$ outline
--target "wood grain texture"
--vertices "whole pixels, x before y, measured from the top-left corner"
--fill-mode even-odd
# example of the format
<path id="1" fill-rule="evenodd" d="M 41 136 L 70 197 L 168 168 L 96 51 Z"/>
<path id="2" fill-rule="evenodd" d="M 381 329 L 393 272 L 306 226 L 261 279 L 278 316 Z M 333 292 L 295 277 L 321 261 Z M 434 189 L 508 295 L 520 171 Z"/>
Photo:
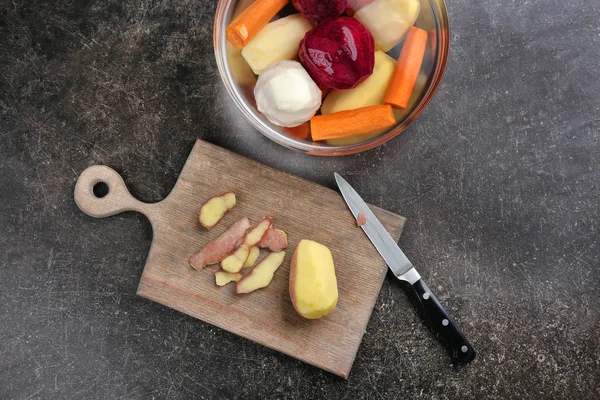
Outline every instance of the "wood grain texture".
<path id="1" fill-rule="evenodd" d="M 175 186 L 167 198 L 156 204 L 141 203 L 129 194 L 121 177 L 107 166 L 93 166 L 82 172 L 75 189 L 75 199 L 80 209 L 89 215 L 100 218 L 128 210 L 139 211 L 147 216 L 152 224 L 154 238 L 138 288 L 137 294 L 341 376 L 347 378 L 387 270 L 387 266 L 356 223 L 339 193 L 243 157 L 214 145 L 198 140 L 195 145 Z M 217 288 L 213 272 L 207 270 L 195 271 L 188 264 L 188 257 L 219 235 L 242 216 L 248 216 L 253 224 L 265 216 L 272 216 L 275 226 L 288 233 L 289 247 L 284 262 L 268 287 L 247 295 L 237 295 L 233 284 Z M 333 254 L 338 282 L 339 300 L 336 309 L 328 316 L 320 320 L 309 321 L 298 315 L 291 304 L 288 287 L 290 261 L 296 244 L 303 238 L 315 240 L 328 246 Z M 197 222 L 198 209 L 207 198 L 227 191 L 235 192 L 238 203 L 214 229 L 206 230 Z M 399 238 L 405 218 L 373 206 L 373 211 L 395 240 Z M 107 183 L 110 192 L 101 199 L 94 196 L 92 188 L 99 181 Z"/>

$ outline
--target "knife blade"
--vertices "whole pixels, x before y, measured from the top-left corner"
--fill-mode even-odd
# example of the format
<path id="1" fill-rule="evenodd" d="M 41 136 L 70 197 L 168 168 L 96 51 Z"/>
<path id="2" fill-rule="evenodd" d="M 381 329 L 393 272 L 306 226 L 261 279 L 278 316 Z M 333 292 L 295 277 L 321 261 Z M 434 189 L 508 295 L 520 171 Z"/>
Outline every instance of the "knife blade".
<path id="1" fill-rule="evenodd" d="M 433 294 L 413 265 L 364 201 L 346 180 L 336 173 L 335 178 L 341 193 L 355 219 L 362 213 L 366 218 L 361 227 L 369 239 L 397 278 L 410 284 L 421 305 L 425 315 L 433 330 L 441 340 L 447 344 L 453 358 L 461 362 L 468 363 L 475 358 L 476 352 L 438 300 Z"/>
<path id="2" fill-rule="evenodd" d="M 366 217 L 366 221 L 361 227 L 387 264 L 397 278 L 413 284 L 421 278 L 412 264 L 367 205 L 347 181 L 342 178 L 339 174 L 335 173 L 335 178 L 342 195 L 355 219 L 362 213 Z"/>

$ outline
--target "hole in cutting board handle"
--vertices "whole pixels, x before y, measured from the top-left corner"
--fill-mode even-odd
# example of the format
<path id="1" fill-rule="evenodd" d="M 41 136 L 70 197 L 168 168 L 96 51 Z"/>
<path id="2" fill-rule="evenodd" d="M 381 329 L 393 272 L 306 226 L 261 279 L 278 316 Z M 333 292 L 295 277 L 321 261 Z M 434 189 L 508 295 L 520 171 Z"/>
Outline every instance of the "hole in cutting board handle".
<path id="1" fill-rule="evenodd" d="M 85 169 L 78 178 L 75 186 L 74 195 L 75 202 L 82 211 L 91 216 L 97 218 L 102 218 L 110 216 L 126 211 L 136 211 L 141 212 L 148 216 L 151 212 L 151 206 L 141 202 L 134 198 L 129 192 L 121 176 L 111 168 L 103 165 L 94 165 Z"/>
<path id="2" fill-rule="evenodd" d="M 106 196 L 109 192 L 109 186 L 104 182 L 101 181 L 96 183 L 93 187 L 93 191 L 94 195 L 98 198 L 102 198 Z"/>

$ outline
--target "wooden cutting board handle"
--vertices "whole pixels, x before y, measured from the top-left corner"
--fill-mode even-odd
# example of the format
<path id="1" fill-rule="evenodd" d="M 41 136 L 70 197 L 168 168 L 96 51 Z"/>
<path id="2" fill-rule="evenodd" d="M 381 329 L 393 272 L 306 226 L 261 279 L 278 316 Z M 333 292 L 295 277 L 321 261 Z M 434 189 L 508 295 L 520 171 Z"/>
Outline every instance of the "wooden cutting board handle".
<path id="1" fill-rule="evenodd" d="M 102 218 L 115 215 L 125 211 L 137 211 L 143 213 L 151 219 L 152 209 L 159 203 L 151 204 L 141 202 L 133 197 L 128 190 L 121 176 L 114 170 L 108 166 L 100 165 L 95 165 L 87 168 L 80 175 L 75 186 L 74 197 L 76 203 L 81 210 L 88 215 L 97 218 Z M 94 192 L 94 187 L 102 183 L 106 184 L 108 188 L 108 192 L 102 197 L 97 196 Z"/>

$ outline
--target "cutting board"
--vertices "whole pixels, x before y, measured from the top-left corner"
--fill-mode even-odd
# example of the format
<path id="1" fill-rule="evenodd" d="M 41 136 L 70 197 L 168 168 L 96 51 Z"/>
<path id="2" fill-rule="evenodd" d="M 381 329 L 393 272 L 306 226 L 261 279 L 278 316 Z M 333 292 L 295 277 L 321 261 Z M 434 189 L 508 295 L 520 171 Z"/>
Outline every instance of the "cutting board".
<path id="1" fill-rule="evenodd" d="M 80 209 L 92 217 L 103 218 L 127 211 L 141 212 L 150 220 L 153 231 L 153 240 L 137 291 L 139 295 L 341 376 L 347 378 L 387 270 L 383 261 L 355 221 L 338 192 L 272 168 L 209 143 L 197 140 L 171 193 L 161 202 L 149 204 L 141 202 L 131 196 L 119 174 L 107 166 L 92 166 L 83 171 L 76 184 L 74 198 Z M 272 216 L 275 226 L 287 232 L 290 246 L 284 261 L 268 287 L 245 295 L 235 294 L 235 284 L 217 288 L 214 275 L 208 268 L 197 272 L 188 265 L 188 257 L 218 236 L 242 216 L 247 216 L 253 225 L 264 216 Z M 319 320 L 306 320 L 297 314 L 291 303 L 288 288 L 290 262 L 294 248 L 305 237 L 329 246 L 334 259 L 338 283 L 339 299 L 336 309 L 328 316 Z M 217 226 L 208 231 L 197 222 L 199 208 L 206 199 L 227 191 L 235 192 L 238 203 Z M 374 212 L 393 237 L 398 241 L 405 218 L 372 206 Z M 93 189 L 100 181 L 108 185 L 108 193 L 103 197 L 96 197 Z"/>

